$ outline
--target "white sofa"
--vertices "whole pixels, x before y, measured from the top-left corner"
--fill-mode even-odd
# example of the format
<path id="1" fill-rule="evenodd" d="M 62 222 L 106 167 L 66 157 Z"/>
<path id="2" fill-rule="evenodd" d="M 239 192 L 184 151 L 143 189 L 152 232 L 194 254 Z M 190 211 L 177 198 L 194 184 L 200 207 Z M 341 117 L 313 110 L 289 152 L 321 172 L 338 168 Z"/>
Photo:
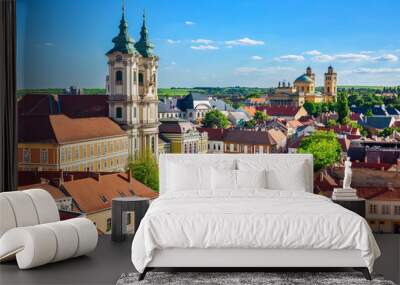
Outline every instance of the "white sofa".
<path id="1" fill-rule="evenodd" d="M 60 221 L 59 213 L 55 202 L 51 195 L 46 191 L 41 189 L 29 189 L 31 190 L 8 192 L 0 193 L 0 262 L 16 259 L 20 269 L 27 269 L 62 260 L 86 254 L 95 249 L 98 237 L 95 225 L 89 220 L 85 218 L 76 218 L 64 221 Z"/>

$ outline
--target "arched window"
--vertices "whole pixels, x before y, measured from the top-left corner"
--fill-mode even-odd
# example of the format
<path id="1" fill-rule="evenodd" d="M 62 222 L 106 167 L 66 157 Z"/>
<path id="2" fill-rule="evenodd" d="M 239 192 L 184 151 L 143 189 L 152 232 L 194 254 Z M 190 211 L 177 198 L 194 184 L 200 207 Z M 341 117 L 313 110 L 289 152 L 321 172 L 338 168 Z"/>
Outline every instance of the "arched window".
<path id="1" fill-rule="evenodd" d="M 327 93 L 330 93 L 330 87 L 327 87 Z"/>
<path id="2" fill-rule="evenodd" d="M 121 119 L 122 117 L 122 107 L 116 107 L 115 112 L 116 114 L 116 118 Z"/>
<path id="3" fill-rule="evenodd" d="M 151 139 L 151 147 L 152 153 L 155 153 L 155 139 L 153 136 Z"/>
<path id="4" fill-rule="evenodd" d="M 123 75 L 122 71 L 118 70 L 115 75 L 116 77 L 116 83 L 117 85 L 121 85 L 123 82 Z"/>
<path id="5" fill-rule="evenodd" d="M 143 73 L 139 73 L 138 79 L 140 87 L 141 86 L 143 86 L 144 82 L 144 78 Z"/>

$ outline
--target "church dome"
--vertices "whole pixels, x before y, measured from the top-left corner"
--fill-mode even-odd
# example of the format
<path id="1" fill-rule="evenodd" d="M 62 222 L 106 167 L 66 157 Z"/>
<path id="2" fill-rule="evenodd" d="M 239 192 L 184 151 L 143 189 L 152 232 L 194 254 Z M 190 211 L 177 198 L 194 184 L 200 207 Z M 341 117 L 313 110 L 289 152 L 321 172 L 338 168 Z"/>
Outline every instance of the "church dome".
<path id="1" fill-rule="evenodd" d="M 310 77 L 305 74 L 303 74 L 294 81 L 296 83 L 312 83 L 314 82 Z"/>

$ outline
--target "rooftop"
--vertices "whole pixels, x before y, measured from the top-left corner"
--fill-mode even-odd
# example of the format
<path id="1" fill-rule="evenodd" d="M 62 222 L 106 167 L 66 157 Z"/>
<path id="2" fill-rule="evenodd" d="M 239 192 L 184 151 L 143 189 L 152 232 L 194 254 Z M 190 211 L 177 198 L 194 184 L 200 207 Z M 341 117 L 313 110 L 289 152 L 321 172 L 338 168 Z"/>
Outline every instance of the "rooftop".
<path id="1" fill-rule="evenodd" d="M 256 144 L 271 145 L 275 145 L 276 143 L 268 131 L 263 131 L 245 130 L 229 129 L 224 136 L 224 141 L 229 142 L 234 142 L 246 144 L 252 144 L 250 145 Z"/>
<path id="2" fill-rule="evenodd" d="M 58 144 L 75 142 L 92 139 L 119 136 L 126 136 L 126 133 L 114 122 L 110 118 L 106 117 L 78 118 L 71 118 L 65 115 L 62 114 L 58 115 L 30 116 L 19 116 L 18 124 L 19 128 L 18 139 L 20 143 L 35 142 L 39 142 L 58 143 Z"/>
<path id="3" fill-rule="evenodd" d="M 299 112 L 302 107 L 290 106 L 258 106 L 257 105 L 256 110 L 262 111 L 266 111 L 269 116 L 294 116 Z"/>
<path id="4" fill-rule="evenodd" d="M 298 83 L 312 83 L 314 82 L 310 77 L 305 74 L 304 74 L 300 76 L 293 82 Z"/>
<path id="5" fill-rule="evenodd" d="M 112 173 L 114 174 L 99 175 L 95 175 L 92 177 L 64 182 L 63 184 L 63 188 L 72 198 L 82 212 L 89 213 L 111 208 L 112 199 L 116 197 L 125 197 L 137 195 L 137 196 L 156 197 L 158 194 L 126 173 Z"/>

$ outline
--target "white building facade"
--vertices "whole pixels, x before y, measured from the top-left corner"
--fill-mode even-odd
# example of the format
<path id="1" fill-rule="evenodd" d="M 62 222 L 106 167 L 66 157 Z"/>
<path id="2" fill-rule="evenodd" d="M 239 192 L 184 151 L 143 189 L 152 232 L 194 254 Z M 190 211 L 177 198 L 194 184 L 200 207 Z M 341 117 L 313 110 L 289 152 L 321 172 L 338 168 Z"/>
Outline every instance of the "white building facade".
<path id="1" fill-rule="evenodd" d="M 139 153 L 147 151 L 157 155 L 158 151 L 158 106 L 157 83 L 158 57 L 152 54 L 153 45 L 149 42 L 145 19 L 144 15 L 139 41 L 135 43 L 128 33 L 128 27 L 125 17 L 125 10 L 124 7 L 119 27 L 119 34 L 113 39 L 114 47 L 106 54 L 108 58 L 108 73 L 106 85 L 109 98 L 109 117 L 119 124 L 128 134 L 128 152 L 130 157 L 136 157 Z"/>

